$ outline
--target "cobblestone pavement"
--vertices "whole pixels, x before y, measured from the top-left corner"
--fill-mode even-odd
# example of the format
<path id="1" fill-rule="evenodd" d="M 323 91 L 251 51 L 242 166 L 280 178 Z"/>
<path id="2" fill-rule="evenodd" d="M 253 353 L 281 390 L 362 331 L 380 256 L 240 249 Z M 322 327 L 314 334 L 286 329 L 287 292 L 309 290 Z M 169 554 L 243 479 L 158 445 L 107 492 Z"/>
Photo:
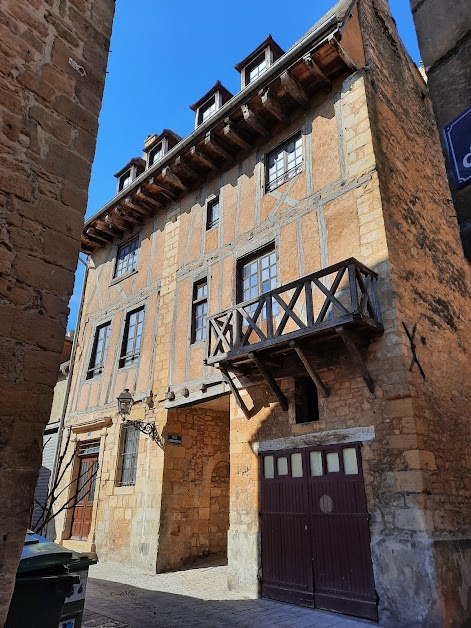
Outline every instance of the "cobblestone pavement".
<path id="1" fill-rule="evenodd" d="M 89 580 L 87 588 L 86 607 L 83 628 L 201 628 L 266 628 L 270 627 L 323 628 L 366 628 L 374 624 L 332 613 L 308 609 L 263 599 L 256 600 L 246 599 L 226 589 L 227 567 L 220 565 L 155 575 L 144 575 L 128 567 L 107 563 L 90 567 Z"/>

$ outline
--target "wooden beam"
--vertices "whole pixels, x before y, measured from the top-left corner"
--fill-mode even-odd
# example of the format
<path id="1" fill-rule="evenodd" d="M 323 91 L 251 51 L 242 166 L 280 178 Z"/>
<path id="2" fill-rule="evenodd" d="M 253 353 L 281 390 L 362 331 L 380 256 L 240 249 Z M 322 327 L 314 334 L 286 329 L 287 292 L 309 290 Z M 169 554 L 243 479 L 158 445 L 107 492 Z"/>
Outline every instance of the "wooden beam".
<path id="1" fill-rule="evenodd" d="M 307 105 L 309 102 L 309 98 L 304 90 L 294 78 L 290 75 L 288 71 L 284 71 L 281 75 L 280 79 L 283 86 L 288 92 L 299 104 L 303 105 Z"/>
<path id="2" fill-rule="evenodd" d="M 250 109 L 248 105 L 242 105 L 242 111 L 245 122 L 258 133 L 267 139 L 270 135 L 270 134 L 263 121 Z"/>
<path id="3" fill-rule="evenodd" d="M 147 183 L 145 181 L 143 185 L 147 185 L 168 198 L 173 201 L 177 199 L 178 194 L 176 193 L 163 183 L 159 181 L 154 177 L 150 177 Z"/>
<path id="4" fill-rule="evenodd" d="M 143 221 L 143 220 L 140 216 L 133 215 L 126 209 L 120 205 L 119 207 L 114 210 L 116 214 L 134 225 L 142 225 Z"/>
<path id="5" fill-rule="evenodd" d="M 250 143 L 244 134 L 234 127 L 232 122 L 229 118 L 225 118 L 224 134 L 228 139 L 241 148 L 247 151 L 251 151 L 252 147 Z"/>
<path id="6" fill-rule="evenodd" d="M 178 176 L 167 167 L 162 169 L 162 177 L 176 187 L 186 192 L 190 189 L 184 184 Z"/>
<path id="7" fill-rule="evenodd" d="M 106 244 L 112 243 L 114 239 L 114 236 L 107 233 L 98 229 L 93 227 L 89 227 L 86 231 L 87 235 L 91 235 L 92 236 L 98 240 Z"/>
<path id="8" fill-rule="evenodd" d="M 91 242 L 99 246 L 107 245 L 110 243 L 105 240 L 97 237 L 91 234 L 90 234 L 87 229 L 86 233 L 85 231 L 87 239 Z"/>
<path id="9" fill-rule="evenodd" d="M 174 165 L 179 168 L 186 176 L 193 179 L 200 180 L 202 176 L 194 170 L 188 163 L 179 156 L 175 160 Z"/>
<path id="10" fill-rule="evenodd" d="M 254 353 L 248 353 L 249 357 L 253 360 L 261 374 L 276 396 L 283 410 L 287 411 L 289 406 L 288 402 L 284 394 L 273 376 L 269 370 L 264 362 Z"/>
<path id="11" fill-rule="evenodd" d="M 82 240 L 81 243 L 81 250 L 87 254 L 93 254 L 94 250 L 94 247 L 92 243 L 88 241 L 86 241 L 86 242 Z"/>
<path id="12" fill-rule="evenodd" d="M 230 389 L 234 396 L 236 403 L 240 407 L 246 418 L 248 421 L 251 417 L 251 414 L 249 410 L 243 400 L 238 390 L 228 372 L 226 368 L 219 366 L 221 372 L 224 380 L 228 385 Z"/>
<path id="13" fill-rule="evenodd" d="M 295 341 L 291 341 L 290 345 L 296 352 L 298 356 L 302 362 L 306 370 L 319 391 L 321 392 L 324 397 L 328 397 L 330 393 L 329 389 L 323 383 L 317 372 L 310 363 L 308 358 L 301 347 L 297 345 Z"/>
<path id="14" fill-rule="evenodd" d="M 146 218 L 147 217 L 149 213 L 149 209 L 144 207 L 141 205 L 137 204 L 131 196 L 129 196 L 125 198 L 123 202 L 125 206 L 131 209 L 138 214 L 144 218 Z"/>
<path id="15" fill-rule="evenodd" d="M 217 154 L 224 159 L 228 160 L 232 160 L 232 155 L 228 146 L 224 144 L 210 131 L 208 131 L 205 137 L 205 145 L 209 147 Z"/>
<path id="16" fill-rule="evenodd" d="M 267 87 L 259 91 L 259 95 L 261 98 L 262 105 L 276 118 L 280 121 L 284 121 L 287 119 L 287 115 L 283 107 L 272 93 Z"/>
<path id="17" fill-rule="evenodd" d="M 211 170 L 216 171 L 219 169 L 208 157 L 198 150 L 196 146 L 192 146 L 190 150 L 190 154 L 201 163 Z"/>
<path id="18" fill-rule="evenodd" d="M 102 231 L 114 237 L 121 238 L 124 236 L 124 231 L 117 226 L 112 223 L 107 222 L 103 219 L 97 221 L 98 228 Z"/>
<path id="19" fill-rule="evenodd" d="M 140 187 L 136 190 L 135 195 L 139 197 L 146 203 L 156 209 L 161 209 L 163 206 L 163 204 L 156 200 L 150 192 L 146 190 L 142 187 Z"/>
<path id="20" fill-rule="evenodd" d="M 121 229 L 129 231 L 133 230 L 133 226 L 131 223 L 121 216 L 113 209 L 112 215 L 108 214 L 105 216 L 105 221 L 110 224 L 117 224 Z"/>
<path id="21" fill-rule="evenodd" d="M 310 73 L 323 87 L 331 89 L 332 85 L 330 80 L 326 76 L 315 62 L 312 56 L 309 52 L 308 54 L 304 55 L 303 60 L 306 67 Z"/>
<path id="22" fill-rule="evenodd" d="M 353 362 L 359 370 L 367 386 L 371 393 L 374 393 L 374 383 L 356 342 L 352 334 L 343 326 L 340 326 L 335 328 L 336 333 L 338 333 L 344 342 L 351 357 Z"/>
<path id="23" fill-rule="evenodd" d="M 343 48 L 337 38 L 332 34 L 328 39 L 329 43 L 336 51 L 339 56 L 349 68 L 353 70 L 357 70 L 358 68 L 357 64 L 353 60 Z"/>

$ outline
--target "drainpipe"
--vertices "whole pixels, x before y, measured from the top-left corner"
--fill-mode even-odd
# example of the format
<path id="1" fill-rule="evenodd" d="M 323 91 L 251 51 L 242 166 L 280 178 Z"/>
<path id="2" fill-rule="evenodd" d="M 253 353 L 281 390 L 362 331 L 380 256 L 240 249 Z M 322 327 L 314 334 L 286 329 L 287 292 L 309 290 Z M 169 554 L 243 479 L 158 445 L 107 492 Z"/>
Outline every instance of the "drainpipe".
<path id="1" fill-rule="evenodd" d="M 58 468 L 57 468 L 60 452 L 66 414 L 74 367 L 75 358 L 78 342 L 80 329 L 80 325 L 89 270 L 89 264 L 83 261 L 79 254 L 78 260 L 86 266 L 81 293 L 81 298 L 78 312 L 77 323 L 73 341 L 71 353 L 69 361 L 69 374 L 68 374 L 65 394 L 61 412 L 60 422 L 58 432 L 57 446 L 55 454 L 53 468 L 50 480 L 50 487 L 54 485 L 58 472 Z"/>

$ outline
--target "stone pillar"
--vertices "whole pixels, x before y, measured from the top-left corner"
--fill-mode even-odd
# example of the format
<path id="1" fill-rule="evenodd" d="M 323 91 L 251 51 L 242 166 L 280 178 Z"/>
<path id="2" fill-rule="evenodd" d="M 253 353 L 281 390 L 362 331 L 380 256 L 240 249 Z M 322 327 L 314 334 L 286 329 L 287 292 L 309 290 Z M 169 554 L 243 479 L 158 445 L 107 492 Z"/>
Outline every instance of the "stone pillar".
<path id="1" fill-rule="evenodd" d="M 15 575 L 32 506 L 35 486 L 41 462 L 42 434 L 48 419 L 61 356 L 68 312 L 68 302 L 72 292 L 92 162 L 94 155 L 114 8 L 114 0 L 51 0 L 23 2 L 4 0 L 0 8 L 2 53 L 0 64 L 0 140 L 2 151 L 0 170 L 0 525 L 0 626 L 4 623 L 14 585 Z"/>

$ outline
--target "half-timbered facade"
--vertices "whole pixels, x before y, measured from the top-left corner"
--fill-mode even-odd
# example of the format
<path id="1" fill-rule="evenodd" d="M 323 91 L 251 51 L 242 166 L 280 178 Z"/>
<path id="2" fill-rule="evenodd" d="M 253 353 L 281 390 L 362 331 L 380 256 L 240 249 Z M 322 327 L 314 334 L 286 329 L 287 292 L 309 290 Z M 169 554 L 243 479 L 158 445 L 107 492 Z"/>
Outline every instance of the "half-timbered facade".
<path id="1" fill-rule="evenodd" d="M 445 370 L 454 390 L 465 391 L 468 366 L 464 341 L 466 264 L 460 255 L 456 230 L 446 216 L 447 187 L 424 84 L 399 40 L 386 3 L 343 0 L 285 54 L 270 37 L 237 67 L 242 76 L 242 91 L 232 96 L 219 82 L 193 106 L 196 130 L 150 159 L 150 151 L 162 140 L 159 135 L 145 145 L 146 161 L 134 159 L 118 173 L 118 194 L 86 222 L 82 244 L 89 261 L 66 424 L 70 431 L 71 476 L 83 481 L 75 505 L 63 519 L 63 544 L 98 553 L 99 559 L 128 562 L 149 571 L 172 569 L 195 557 L 227 550 L 230 587 L 244 592 L 375 619 L 394 625 L 439 626 L 447 613 L 465 613 L 451 583 L 461 578 L 468 527 L 455 508 L 464 508 L 470 487 L 460 470 L 469 463 L 469 438 L 465 429 L 465 404 L 456 398 L 452 408 L 436 357 L 444 345 L 454 358 Z M 135 401 L 125 424 L 118 415 L 116 398 L 127 388 Z M 456 438 L 451 446 L 442 429 L 452 415 Z M 446 281 L 451 305 L 435 297 Z"/>

